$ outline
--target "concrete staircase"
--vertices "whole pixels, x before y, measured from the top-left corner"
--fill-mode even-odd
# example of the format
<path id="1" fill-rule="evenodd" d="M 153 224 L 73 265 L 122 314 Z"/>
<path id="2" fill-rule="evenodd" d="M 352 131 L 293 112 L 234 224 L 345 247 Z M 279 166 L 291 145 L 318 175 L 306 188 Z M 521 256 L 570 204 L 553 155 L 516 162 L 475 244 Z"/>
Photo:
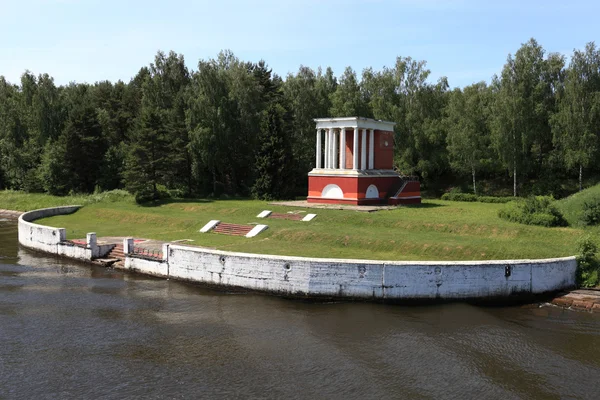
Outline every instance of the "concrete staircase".
<path id="1" fill-rule="evenodd" d="M 298 220 L 298 221 L 303 219 L 303 215 L 298 214 L 280 213 L 276 213 L 274 212 L 269 215 L 269 218 L 277 219 L 294 220 Z"/>
<path id="2" fill-rule="evenodd" d="M 125 256 L 123 250 L 123 244 L 116 244 L 111 250 L 110 252 L 103 257 L 95 259 L 94 261 L 104 266 L 109 267 L 115 264 L 123 265 L 125 260 Z"/>

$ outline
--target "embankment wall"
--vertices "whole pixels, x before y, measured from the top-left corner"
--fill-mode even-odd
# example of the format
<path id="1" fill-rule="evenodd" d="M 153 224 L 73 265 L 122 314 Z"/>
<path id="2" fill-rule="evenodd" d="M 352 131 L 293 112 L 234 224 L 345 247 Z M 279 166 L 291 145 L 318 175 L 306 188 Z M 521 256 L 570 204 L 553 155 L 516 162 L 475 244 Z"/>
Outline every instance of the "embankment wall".
<path id="1" fill-rule="evenodd" d="M 480 299 L 508 299 L 517 296 L 542 294 L 574 287 L 577 265 L 575 257 L 534 260 L 515 260 L 423 262 L 378 261 L 281 256 L 230 252 L 187 246 L 165 244 L 163 248 L 163 260 L 137 256 L 127 252 L 123 268 L 151 275 L 225 287 L 249 289 L 295 297 L 315 297 L 359 299 L 382 301 Z M 22 215 L 19 220 L 19 242 L 24 246 L 51 253 L 90 261 L 100 250 L 75 248 L 64 245 L 65 229 L 47 227 L 32 223 L 35 219 L 55 215 L 72 213 L 80 207 L 74 206 L 32 211 Z M 132 248 L 133 241 L 125 239 L 124 249 Z"/>
<path id="2" fill-rule="evenodd" d="M 71 214 L 77 211 L 82 206 L 76 205 L 74 206 L 66 206 L 47 208 L 35 210 L 23 213 L 19 218 L 18 223 L 18 239 L 20 244 L 29 248 L 67 257 L 88 261 L 106 254 L 111 250 L 114 245 L 97 245 L 96 240 L 95 233 L 88 234 L 86 245 L 76 245 L 66 240 L 66 230 L 63 228 L 56 228 L 38 224 L 32 222 L 38 219 L 59 215 L 64 215 Z"/>

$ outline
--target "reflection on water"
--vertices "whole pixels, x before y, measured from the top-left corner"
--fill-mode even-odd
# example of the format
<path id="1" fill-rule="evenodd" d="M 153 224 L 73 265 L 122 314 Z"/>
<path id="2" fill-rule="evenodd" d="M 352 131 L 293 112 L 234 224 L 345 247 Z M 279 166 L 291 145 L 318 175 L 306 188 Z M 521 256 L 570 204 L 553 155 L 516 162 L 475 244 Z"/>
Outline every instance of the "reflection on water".
<path id="1" fill-rule="evenodd" d="M 0 398 L 198 398 L 449 398 L 506 399 L 529 398 L 600 398 L 600 316 L 546 307 L 479 308 L 463 304 L 415 307 L 344 303 L 307 303 L 260 295 L 228 294 L 204 289 L 197 286 L 89 266 L 21 249 L 17 247 L 15 223 L 0 223 L 0 369 Z"/>

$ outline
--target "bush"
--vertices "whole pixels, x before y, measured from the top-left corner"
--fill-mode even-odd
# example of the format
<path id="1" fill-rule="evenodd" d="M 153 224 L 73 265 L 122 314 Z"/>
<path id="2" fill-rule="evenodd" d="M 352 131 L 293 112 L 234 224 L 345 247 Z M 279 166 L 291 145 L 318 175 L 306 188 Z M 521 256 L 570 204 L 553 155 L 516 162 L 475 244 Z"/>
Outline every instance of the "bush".
<path id="1" fill-rule="evenodd" d="M 484 196 L 479 196 L 477 200 L 477 201 L 485 203 L 502 203 L 502 204 L 510 202 L 515 200 L 515 198 L 513 197 L 504 197 Z"/>
<path id="2" fill-rule="evenodd" d="M 494 203 L 507 203 L 515 199 L 512 197 L 505 197 L 483 196 L 477 196 L 473 194 L 456 192 L 451 191 L 442 195 L 441 198 L 442 200 L 455 201 L 473 202 Z"/>
<path id="3" fill-rule="evenodd" d="M 132 199 L 132 195 L 125 190 L 119 189 L 104 192 L 96 193 L 88 197 L 87 203 L 108 202 L 117 202 L 124 201 Z"/>
<path id="4" fill-rule="evenodd" d="M 443 200 L 456 201 L 473 202 L 477 201 L 477 196 L 473 194 L 467 193 L 453 192 L 449 192 L 444 194 L 443 194 L 441 198 Z"/>
<path id="5" fill-rule="evenodd" d="M 546 196 L 533 196 L 526 199 L 521 199 L 507 204 L 504 208 L 499 211 L 499 217 L 508 221 L 531 225 L 536 225 L 548 227 L 567 226 L 567 222 L 554 204 L 554 198 Z"/>
<path id="6" fill-rule="evenodd" d="M 579 240 L 578 245 L 578 253 L 577 260 L 578 264 L 577 273 L 577 279 L 579 286 L 586 287 L 595 287 L 600 285 L 600 263 L 597 257 L 598 248 L 596 244 L 589 235 L 587 235 Z"/>
<path id="7" fill-rule="evenodd" d="M 583 206 L 583 211 L 581 215 L 580 219 L 583 224 L 587 226 L 592 226 L 600 224 L 600 198 L 597 197 L 585 202 Z"/>
<path id="8" fill-rule="evenodd" d="M 137 204 L 141 204 L 159 200 L 162 199 L 166 199 L 171 197 L 169 192 L 164 185 L 157 184 L 155 193 L 151 187 L 145 187 L 135 193 L 135 200 Z"/>

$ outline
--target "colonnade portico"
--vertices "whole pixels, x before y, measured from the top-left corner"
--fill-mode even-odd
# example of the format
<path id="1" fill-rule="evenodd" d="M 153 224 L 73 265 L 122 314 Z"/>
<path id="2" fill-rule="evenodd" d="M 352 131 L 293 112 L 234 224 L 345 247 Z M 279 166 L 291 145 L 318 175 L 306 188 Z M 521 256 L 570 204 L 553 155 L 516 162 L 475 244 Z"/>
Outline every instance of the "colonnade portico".
<path id="1" fill-rule="evenodd" d="M 418 181 L 406 182 L 394 168 L 394 122 L 358 117 L 342 117 L 340 118 L 319 118 L 314 120 L 316 124 L 316 147 L 315 168 L 308 173 L 308 202 L 336 204 L 412 204 L 420 202 L 420 186 Z"/>
<path id="2" fill-rule="evenodd" d="M 374 149 L 374 133 L 375 129 L 359 129 L 358 127 L 348 128 L 343 127 L 341 128 L 317 128 L 316 141 L 316 158 L 315 169 L 346 169 L 346 141 L 347 129 L 353 129 L 352 170 L 365 170 L 374 168 L 374 160 L 375 156 Z M 369 133 L 369 143 L 367 151 L 367 130 Z M 321 133 L 324 133 L 324 149 L 322 149 L 323 138 Z M 361 148 L 359 153 L 359 135 L 360 135 Z M 359 161 L 359 154 L 361 155 Z"/>

